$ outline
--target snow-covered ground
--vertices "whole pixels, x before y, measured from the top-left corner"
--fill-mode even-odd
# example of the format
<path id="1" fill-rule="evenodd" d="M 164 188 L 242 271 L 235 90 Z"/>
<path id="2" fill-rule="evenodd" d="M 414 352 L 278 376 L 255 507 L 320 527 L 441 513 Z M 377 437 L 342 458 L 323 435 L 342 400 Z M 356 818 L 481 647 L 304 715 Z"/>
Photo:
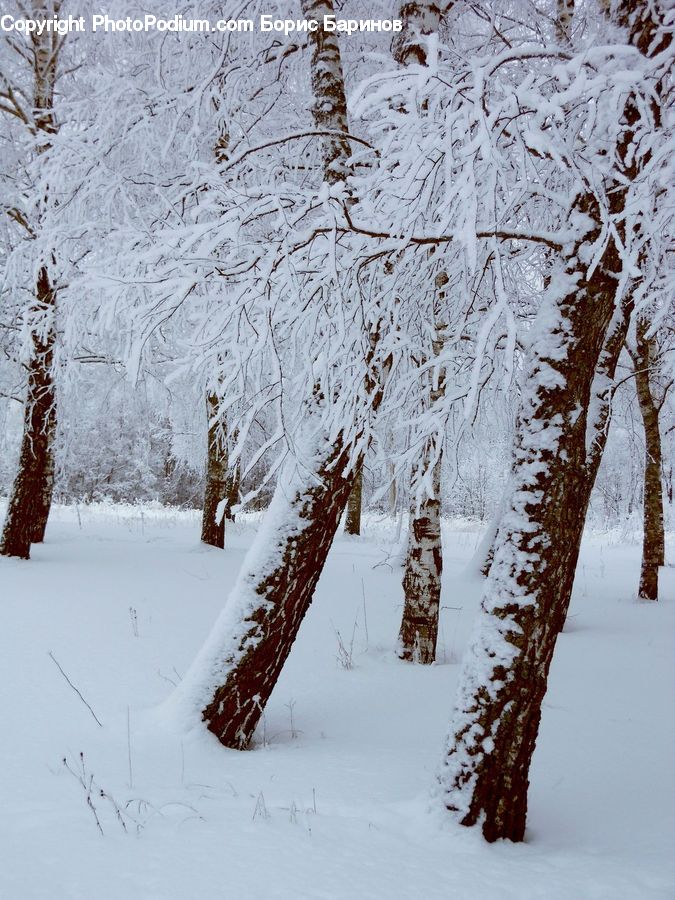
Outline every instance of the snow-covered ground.
<path id="1" fill-rule="evenodd" d="M 1 633 L 0 897 L 4 900 L 210 900 L 286 898 L 406 898 L 612 900 L 675 897 L 675 792 L 675 568 L 662 570 L 662 601 L 652 605 L 635 602 L 640 548 L 609 535 L 589 535 L 583 551 L 570 619 L 557 647 L 532 773 L 527 843 L 486 845 L 476 832 L 453 825 L 430 797 L 453 702 L 459 660 L 480 595 L 481 580 L 463 574 L 479 536 L 474 524 L 447 523 L 440 664 L 427 668 L 401 664 L 392 654 L 401 608 L 400 570 L 391 567 L 392 524 L 369 518 L 364 538 L 337 540 L 301 634 L 268 707 L 256 748 L 246 753 L 225 750 L 201 726 L 186 734 L 173 733 L 157 708 L 190 663 L 224 602 L 253 533 L 254 517 L 235 527 L 225 553 L 199 545 L 197 514 L 103 506 L 55 509 L 45 546 L 34 548 L 30 563 L 0 558 Z M 57 662 L 102 723 L 102 728 L 57 667 Z"/>

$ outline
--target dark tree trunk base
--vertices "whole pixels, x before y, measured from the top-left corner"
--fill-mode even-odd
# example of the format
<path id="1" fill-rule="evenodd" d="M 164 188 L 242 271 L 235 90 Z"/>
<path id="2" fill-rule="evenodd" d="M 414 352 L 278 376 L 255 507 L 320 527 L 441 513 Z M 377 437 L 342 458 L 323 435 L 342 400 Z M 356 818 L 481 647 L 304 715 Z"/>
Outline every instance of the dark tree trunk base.
<path id="1" fill-rule="evenodd" d="M 23 435 L 17 472 L 12 487 L 6 518 L 0 542 L 0 554 L 29 560 L 31 544 L 43 540 L 51 505 L 54 479 L 53 441 L 56 428 L 56 397 L 52 371 L 55 334 L 50 330 L 43 342 L 34 336 L 34 355 L 29 367 L 27 396 L 25 402 Z M 55 295 L 51 287 L 47 271 L 43 267 L 39 274 L 37 284 L 37 299 L 40 307 L 52 307 L 55 302 Z"/>

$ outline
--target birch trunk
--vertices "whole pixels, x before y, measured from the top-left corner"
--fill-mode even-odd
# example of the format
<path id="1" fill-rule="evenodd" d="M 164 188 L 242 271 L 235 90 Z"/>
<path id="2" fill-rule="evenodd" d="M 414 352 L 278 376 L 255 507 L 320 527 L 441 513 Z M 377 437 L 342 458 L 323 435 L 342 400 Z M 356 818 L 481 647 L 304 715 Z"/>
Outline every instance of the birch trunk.
<path id="1" fill-rule="evenodd" d="M 11 489 L 7 513 L 0 542 L 0 554 L 29 559 L 31 543 L 43 541 L 52 500 L 54 481 L 54 440 L 57 420 L 55 383 L 53 370 L 56 335 L 55 327 L 56 293 L 47 268 L 43 263 L 37 274 L 33 312 L 38 321 L 32 325 L 32 351 L 28 369 L 28 380 L 25 404 L 23 433 L 17 472 Z M 32 46 L 31 62 L 33 70 L 33 114 L 31 125 L 35 133 L 35 152 L 39 155 L 46 152 L 57 129 L 53 113 L 54 92 L 60 43 L 46 31 L 31 38 Z M 44 4 L 35 0 L 31 6 L 35 14 L 45 14 Z M 52 2 L 52 12 L 58 13 L 61 2 Z"/>
<path id="2" fill-rule="evenodd" d="M 208 438 L 206 479 L 202 519 L 201 542 L 224 549 L 225 519 L 224 515 L 217 521 L 218 506 L 223 499 L 228 498 L 230 487 L 228 456 L 222 426 L 216 419 L 219 403 L 216 395 L 208 393 L 206 397 L 206 403 L 208 426 Z"/>
<path id="3" fill-rule="evenodd" d="M 351 446 L 342 433 L 331 443 L 325 439 L 320 424 L 314 425 L 310 407 L 305 427 L 304 448 L 301 464 L 290 461 L 281 475 L 269 510 L 244 563 L 243 569 L 218 623 L 176 692 L 175 703 L 188 705 L 188 712 L 198 706 L 208 727 L 224 745 L 238 750 L 247 748 L 294 641 L 311 600 L 353 484 L 355 468 L 350 469 Z M 313 116 L 317 128 L 339 133 L 323 139 L 324 179 L 333 184 L 345 178 L 349 147 L 346 139 L 339 135 L 347 132 L 347 110 L 337 33 L 320 30 L 307 36 L 312 50 L 311 79 L 314 98 Z M 302 0 L 303 16 L 320 21 L 334 12 L 331 0 Z M 377 391 L 372 391 L 373 403 L 378 405 Z"/>
<path id="4" fill-rule="evenodd" d="M 441 459 L 432 468 L 432 497 L 426 497 L 411 510 L 407 552 L 403 576 L 404 606 L 398 641 L 398 656 L 403 660 L 428 665 L 435 661 L 438 630 L 443 560 L 442 555 L 441 522 Z"/>
<path id="5" fill-rule="evenodd" d="M 404 605 L 398 639 L 398 657 L 404 660 L 428 665 L 435 661 L 438 630 L 443 560 L 441 526 L 441 492 L 442 454 L 432 441 L 426 444 L 414 474 L 411 492 L 411 507 L 407 550 L 403 577 Z M 393 43 L 392 50 L 395 60 L 401 65 L 427 65 L 426 37 L 437 32 L 440 22 L 440 6 L 432 0 L 415 0 L 402 4 L 399 15 L 403 22 L 403 30 Z M 428 403 L 431 407 L 443 397 L 445 387 L 444 372 L 438 372 L 432 379 L 429 389 Z M 436 278 L 436 301 L 437 313 L 444 307 L 447 275 L 441 271 Z M 431 470 L 431 496 L 419 497 L 417 480 Z M 432 351 L 436 358 L 443 348 L 443 326 L 437 322 Z"/>
<path id="6" fill-rule="evenodd" d="M 53 360 L 55 337 L 54 328 L 50 327 L 44 340 L 37 331 L 33 336 L 33 357 L 29 365 L 27 393 L 25 402 L 23 434 L 17 471 L 12 487 L 0 545 L 0 554 L 29 559 L 31 543 L 43 540 L 52 497 L 54 470 L 53 443 L 56 426 L 56 399 L 53 375 Z M 56 299 L 44 266 L 39 275 L 36 290 L 39 311 L 43 314 L 51 315 Z"/>
<path id="7" fill-rule="evenodd" d="M 564 628 L 570 604 L 586 518 L 592 494 L 608 437 L 612 407 L 613 385 L 617 364 L 627 335 L 633 309 L 633 300 L 630 294 L 621 306 L 610 327 L 596 371 L 591 394 L 591 409 L 593 418 L 590 431 L 591 439 L 587 441 L 586 461 L 579 480 L 577 509 L 568 529 L 566 550 L 567 560 L 560 586 L 560 600 L 561 606 L 560 629 Z"/>
<path id="8" fill-rule="evenodd" d="M 523 840 L 526 816 L 529 767 L 538 730 L 541 706 L 562 612 L 558 585 L 568 580 L 570 557 L 565 548 L 569 533 L 575 533 L 585 493 L 582 474 L 586 456 L 586 417 L 594 374 L 613 311 L 614 295 L 611 285 L 584 284 L 582 273 L 568 272 L 571 280 L 579 276 L 579 289 L 559 299 L 551 298 L 541 310 L 540 321 L 554 324 L 550 332 L 544 331 L 529 361 L 517 436 L 511 495 L 500 530 L 480 612 L 478 634 L 468 652 L 460 683 L 458 706 L 443 779 L 447 805 L 466 826 L 482 821 L 483 835 L 490 841 L 500 838 Z M 565 335 L 561 353 L 556 354 L 556 333 Z"/>
<path id="9" fill-rule="evenodd" d="M 569 541 L 576 542 L 587 506 L 586 435 L 596 369 L 601 362 L 615 311 L 617 277 L 622 268 L 618 250 L 610 243 L 591 279 L 586 279 L 584 259 L 587 242 L 600 234 L 599 217 L 591 196 L 579 198 L 578 209 L 599 224 L 566 261 L 563 282 L 568 289 L 549 291 L 536 323 L 525 376 L 517 433 L 510 503 L 500 531 L 472 646 L 468 650 L 458 690 L 457 714 L 448 742 L 448 754 L 441 780 L 447 806 L 464 826 L 481 823 L 484 838 L 522 840 L 525 832 L 530 763 L 535 746 L 552 655 L 567 606 L 560 587 L 572 584 L 576 554 L 568 550 Z M 641 4 L 631 3 L 624 7 L 631 43 L 646 53 L 658 53 L 671 42 L 666 32 L 660 42 L 654 39 L 657 25 Z M 631 159 L 623 171 L 627 182 L 635 175 L 631 128 L 639 114 L 629 99 L 625 113 L 627 127 L 618 151 L 621 159 Z M 611 190 L 611 213 L 622 213 L 626 194 L 625 182 Z"/>
<path id="10" fill-rule="evenodd" d="M 654 362 L 654 340 L 647 337 L 648 323 L 640 317 L 636 326 L 636 352 L 634 356 L 637 394 L 645 432 L 645 458 L 643 503 L 644 529 L 640 579 L 638 595 L 641 599 L 658 601 L 658 569 L 665 564 L 665 545 L 662 484 L 661 476 L 662 462 L 661 439 L 659 427 L 659 404 L 654 396 L 652 381 Z"/>
<path id="11" fill-rule="evenodd" d="M 56 414 L 51 429 L 51 437 L 49 438 L 44 469 L 43 485 L 35 509 L 32 543 L 43 543 L 45 537 L 47 524 L 52 502 L 55 482 L 55 464 L 54 441 L 56 425 Z"/>
<path id="12" fill-rule="evenodd" d="M 351 535 L 361 535 L 361 529 L 362 496 L 363 484 L 363 475 L 362 468 L 360 468 L 354 478 L 353 486 L 350 494 L 347 506 L 347 515 L 345 525 L 345 533 Z"/>

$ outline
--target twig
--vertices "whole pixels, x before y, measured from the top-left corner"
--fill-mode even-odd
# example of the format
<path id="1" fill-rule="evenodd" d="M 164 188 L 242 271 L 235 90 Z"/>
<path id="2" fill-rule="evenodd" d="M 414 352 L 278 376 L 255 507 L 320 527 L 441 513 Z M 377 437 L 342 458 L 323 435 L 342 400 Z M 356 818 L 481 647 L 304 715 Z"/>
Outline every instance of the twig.
<path id="1" fill-rule="evenodd" d="M 130 724 L 130 708 L 127 704 L 127 734 L 128 756 L 129 782 L 129 786 L 131 790 L 133 787 L 133 779 L 132 760 L 131 747 Z"/>
<path id="2" fill-rule="evenodd" d="M 102 723 L 98 718 L 89 703 L 85 699 L 80 691 L 73 683 L 63 669 L 51 651 L 49 651 L 49 656 L 55 664 L 67 682 L 77 694 L 88 709 L 99 727 L 103 727 Z"/>

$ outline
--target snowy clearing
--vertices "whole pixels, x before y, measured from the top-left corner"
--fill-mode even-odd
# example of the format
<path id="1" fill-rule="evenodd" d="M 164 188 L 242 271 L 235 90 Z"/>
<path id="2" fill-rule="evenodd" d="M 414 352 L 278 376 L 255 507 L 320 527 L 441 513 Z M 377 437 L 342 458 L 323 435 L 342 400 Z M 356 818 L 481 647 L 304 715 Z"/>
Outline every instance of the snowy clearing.
<path id="1" fill-rule="evenodd" d="M 338 538 L 329 556 L 316 597 L 269 704 L 252 752 L 227 751 L 201 726 L 184 735 L 171 730 L 159 707 L 197 652 L 222 606 L 259 520 L 251 514 L 229 531 L 225 553 L 199 544 L 199 515 L 160 509 L 104 506 L 54 509 L 46 545 L 34 547 L 31 563 L 0 557 L 4 647 L 0 656 L 4 734 L 0 795 L 4 801 L 0 897 L 10 899 L 188 900 L 192 898 L 515 898 L 644 900 L 675 897 L 675 767 L 675 714 L 671 700 L 675 671 L 675 567 L 662 569 L 661 600 L 655 605 L 635 602 L 641 548 L 612 534 L 586 536 L 569 621 L 556 650 L 532 769 L 527 842 L 486 844 L 478 833 L 453 824 L 435 808 L 431 794 L 452 709 L 458 666 L 480 596 L 481 580 L 463 573 L 481 535 L 474 523 L 447 521 L 439 664 L 428 667 L 400 663 L 393 654 L 402 604 L 399 569 L 387 564 L 393 538 L 392 521 L 367 518 L 364 538 Z M 104 726 L 100 726 L 59 670 L 56 661 Z"/>

